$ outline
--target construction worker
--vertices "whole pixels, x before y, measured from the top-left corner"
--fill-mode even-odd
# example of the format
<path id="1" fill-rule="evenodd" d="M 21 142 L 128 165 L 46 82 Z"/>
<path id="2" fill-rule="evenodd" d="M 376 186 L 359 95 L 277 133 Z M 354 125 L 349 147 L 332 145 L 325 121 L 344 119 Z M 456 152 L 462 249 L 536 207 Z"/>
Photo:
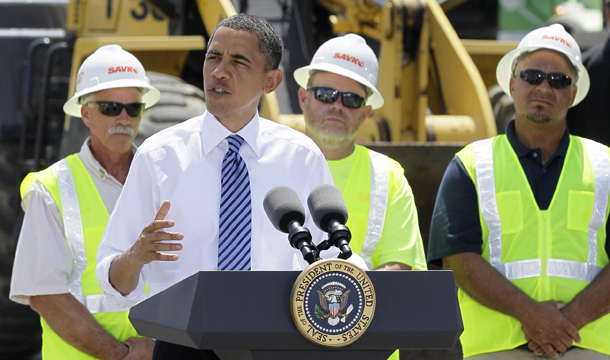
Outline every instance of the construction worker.
<path id="1" fill-rule="evenodd" d="M 117 45 L 102 46 L 85 60 L 79 69 L 75 95 L 64 104 L 65 114 L 81 118 L 92 134 L 85 141 L 79 153 L 68 156 L 42 171 L 28 174 L 21 184 L 22 205 L 25 215 L 15 257 L 10 297 L 14 301 L 28 305 L 40 314 L 43 331 L 42 359 L 151 359 L 154 340 L 139 337 L 128 319 L 128 308 L 121 308 L 107 302 L 95 277 L 96 252 L 111 211 L 123 187 L 136 149 L 132 142 L 136 135 L 143 110 L 155 104 L 160 99 L 160 92 L 150 85 L 143 66 L 134 56 Z"/>
<path id="2" fill-rule="evenodd" d="M 569 108 L 579 103 L 589 91 L 589 76 L 581 61 L 579 46 L 560 24 L 555 24 L 529 32 L 514 50 L 505 55 L 497 65 L 497 80 L 502 89 L 514 99 L 516 116 L 507 126 L 506 134 L 474 142 L 460 151 L 448 166 L 440 187 L 432 219 L 428 261 L 442 264 L 444 269 L 453 270 L 459 290 L 459 299 L 464 325 L 461 341 L 464 357 L 468 359 L 532 359 L 543 355 L 565 359 L 610 359 L 610 277 L 608 231 L 608 207 L 610 183 L 610 149 L 594 141 L 570 135 L 566 125 L 566 114 Z"/>
<path id="3" fill-rule="evenodd" d="M 361 255 L 370 269 L 389 270 L 427 269 L 424 251 L 412 191 L 405 177 L 403 168 L 395 160 L 355 143 L 356 132 L 373 110 L 383 106 L 383 97 L 376 88 L 379 66 L 375 54 L 362 37 L 353 33 L 327 40 L 316 52 L 310 65 L 297 69 L 294 73 L 294 78 L 301 88 L 298 93 L 300 105 L 304 115 L 307 133 L 321 149 L 329 165 L 335 186 L 342 191 L 349 213 L 347 225 L 352 233 L 350 245 L 353 251 Z M 392 357 L 398 359 L 398 351 Z"/>
<path id="4" fill-rule="evenodd" d="M 327 41 L 316 52 L 310 65 L 297 69 L 294 73 L 295 80 L 301 87 L 298 92 L 299 102 L 305 118 L 306 132 L 321 149 L 329 165 L 335 186 L 342 190 L 349 212 L 348 226 L 352 232 L 351 248 L 363 257 L 369 268 L 390 270 L 427 269 L 412 191 L 404 175 L 404 170 L 397 161 L 355 143 L 356 134 L 361 125 L 373 110 L 382 107 L 385 100 L 376 88 L 379 65 L 375 54 L 362 37 L 352 33 Z"/>

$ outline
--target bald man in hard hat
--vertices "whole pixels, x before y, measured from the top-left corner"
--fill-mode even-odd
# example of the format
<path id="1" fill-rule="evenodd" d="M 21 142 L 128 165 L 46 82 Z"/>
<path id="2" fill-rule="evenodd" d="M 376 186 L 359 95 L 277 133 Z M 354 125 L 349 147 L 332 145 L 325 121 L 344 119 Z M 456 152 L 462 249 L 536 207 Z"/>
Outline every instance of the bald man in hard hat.
<path id="1" fill-rule="evenodd" d="M 316 52 L 310 65 L 297 69 L 294 73 L 295 80 L 301 87 L 298 92 L 299 102 L 305 118 L 306 132 L 322 150 L 331 171 L 334 183 L 343 193 L 349 213 L 347 225 L 352 233 L 350 245 L 353 251 L 361 255 L 370 269 L 387 270 L 427 269 L 424 251 L 412 191 L 405 177 L 403 168 L 395 160 L 355 143 L 355 138 L 359 128 L 372 111 L 384 105 L 383 97 L 376 88 L 379 66 L 375 54 L 362 37 L 353 33 L 326 41 Z M 398 359 L 397 352 L 392 358 Z"/>
<path id="2" fill-rule="evenodd" d="M 497 65 L 497 80 L 502 89 L 514 99 L 516 116 L 507 126 L 506 134 L 474 142 L 459 152 L 447 168 L 439 190 L 432 220 L 428 260 L 453 271 L 459 290 L 459 299 L 464 325 L 461 342 L 466 359 L 528 359 L 543 355 L 568 359 L 610 359 L 610 271 L 609 262 L 610 246 L 607 239 L 610 179 L 610 148 L 593 141 L 570 135 L 566 125 L 566 112 L 585 97 L 589 88 L 589 77 L 581 62 L 579 44 L 558 24 L 533 30 L 523 38 L 516 49 L 505 55 Z"/>
<path id="3" fill-rule="evenodd" d="M 375 54 L 362 37 L 352 33 L 326 41 L 316 52 L 310 65 L 297 69 L 294 73 L 295 80 L 301 87 L 298 92 L 299 102 L 305 118 L 306 132 L 321 149 L 329 165 L 335 186 L 342 190 L 349 212 L 348 226 L 352 233 L 351 248 L 363 257 L 369 268 L 393 270 L 406 269 L 427 269 L 412 191 L 404 175 L 404 170 L 397 161 L 355 143 L 356 132 L 373 110 L 383 106 L 384 101 L 376 86 L 379 65 Z"/>
<path id="4" fill-rule="evenodd" d="M 65 114 L 81 118 L 91 132 L 78 153 L 68 156 L 42 171 L 28 174 L 21 184 L 22 206 L 25 213 L 14 264 L 10 295 L 11 300 L 28 305 L 40 314 L 43 331 L 42 359 L 151 359 L 154 345 L 153 339 L 140 338 L 128 319 L 128 308 L 121 308 L 107 302 L 95 277 L 96 252 L 111 211 L 123 187 L 135 150 L 133 140 L 136 135 L 143 110 L 154 105 L 160 98 L 160 92 L 150 85 L 143 66 L 134 56 L 117 45 L 108 45 L 100 48 L 85 60 L 78 71 L 75 95 L 64 104 Z"/>

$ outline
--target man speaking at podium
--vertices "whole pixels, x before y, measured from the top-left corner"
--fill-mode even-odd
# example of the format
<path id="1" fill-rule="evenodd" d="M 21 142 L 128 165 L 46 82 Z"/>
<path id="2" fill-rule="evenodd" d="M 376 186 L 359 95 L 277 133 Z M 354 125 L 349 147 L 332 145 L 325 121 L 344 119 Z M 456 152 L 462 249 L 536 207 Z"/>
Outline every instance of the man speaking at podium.
<path id="1" fill-rule="evenodd" d="M 147 282 L 152 296 L 200 270 L 293 270 L 296 260 L 303 263 L 298 252 L 290 246 L 286 235 L 276 230 L 264 214 L 263 197 L 273 187 L 283 185 L 294 189 L 303 203 L 312 189 L 321 184 L 332 184 L 332 178 L 323 155 L 313 141 L 300 132 L 259 117 L 257 109 L 261 96 L 275 90 L 282 80 L 282 72 L 278 68 L 282 56 L 283 42 L 274 27 L 263 19 L 252 15 L 240 14 L 221 21 L 210 37 L 204 67 L 204 89 L 208 108 L 204 114 L 158 133 L 144 142 L 136 154 L 123 191 L 111 216 L 98 252 L 96 274 L 107 297 L 125 306 L 130 306 L 144 299 L 144 287 Z M 157 341 L 155 347 L 155 359 L 217 359 L 212 351 L 201 351 Z M 323 241 L 323 233 L 315 227 L 308 213 L 306 225 L 311 231 L 314 243 Z"/>

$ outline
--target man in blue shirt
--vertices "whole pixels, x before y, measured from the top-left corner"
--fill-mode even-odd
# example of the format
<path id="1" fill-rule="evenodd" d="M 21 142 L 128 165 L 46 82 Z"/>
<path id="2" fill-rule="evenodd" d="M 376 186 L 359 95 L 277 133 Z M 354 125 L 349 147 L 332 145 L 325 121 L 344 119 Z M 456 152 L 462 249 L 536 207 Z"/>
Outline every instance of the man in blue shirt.
<path id="1" fill-rule="evenodd" d="M 526 359 L 544 355 L 556 357 L 561 353 L 563 359 L 610 359 L 610 348 L 607 341 L 610 331 L 609 321 L 610 269 L 607 265 L 610 248 L 607 241 L 608 195 L 606 178 L 610 175 L 608 148 L 592 141 L 570 136 L 566 124 L 566 111 L 586 97 L 590 80 L 580 61 L 580 51 L 574 39 L 559 24 L 531 31 L 501 62 L 497 68 L 498 84 L 515 100 L 516 118 L 507 125 L 506 135 L 478 141 L 464 148 L 449 164 L 439 190 L 432 219 L 428 258 L 429 263 L 454 270 L 465 329 L 461 339 L 464 357 L 470 359 Z"/>

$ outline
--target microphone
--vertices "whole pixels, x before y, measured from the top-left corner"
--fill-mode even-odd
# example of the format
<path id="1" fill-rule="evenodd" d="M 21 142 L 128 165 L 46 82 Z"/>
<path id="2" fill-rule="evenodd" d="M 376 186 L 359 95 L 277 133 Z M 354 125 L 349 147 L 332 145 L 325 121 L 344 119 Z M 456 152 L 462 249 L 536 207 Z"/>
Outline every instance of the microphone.
<path id="1" fill-rule="evenodd" d="M 348 210 L 341 191 L 333 185 L 326 184 L 315 187 L 308 197 L 307 203 L 315 224 L 322 230 L 329 233 L 328 244 L 338 247 L 340 250 L 339 258 L 348 259 L 352 254 L 349 242 L 351 239 L 351 233 L 345 224 L 348 218 Z"/>
<path id="2" fill-rule="evenodd" d="M 302 225 L 305 221 L 305 210 L 296 192 L 290 188 L 285 186 L 277 186 L 268 191 L 263 200 L 263 207 L 268 217 L 275 228 L 280 231 L 289 234 L 288 238 L 291 246 L 301 251 L 304 259 L 310 264 L 319 259 L 318 254 L 318 250 L 312 242 L 312 236 L 308 229 Z"/>

